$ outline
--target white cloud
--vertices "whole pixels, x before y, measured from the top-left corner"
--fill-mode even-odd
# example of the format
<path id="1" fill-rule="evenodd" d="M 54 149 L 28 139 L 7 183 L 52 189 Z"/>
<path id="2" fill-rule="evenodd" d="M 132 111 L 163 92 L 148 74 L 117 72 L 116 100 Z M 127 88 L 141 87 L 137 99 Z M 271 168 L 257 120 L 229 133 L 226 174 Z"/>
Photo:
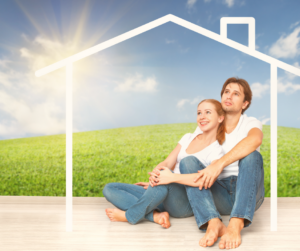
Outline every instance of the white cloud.
<path id="1" fill-rule="evenodd" d="M 269 119 L 271 118 L 266 118 L 266 115 L 264 115 L 258 118 L 262 123 L 264 125 L 271 120 Z"/>
<path id="2" fill-rule="evenodd" d="M 266 93 L 267 93 L 270 88 L 269 84 L 264 84 L 264 85 L 258 82 L 254 83 L 250 86 L 252 91 L 253 97 L 256 98 L 260 98 Z"/>
<path id="3" fill-rule="evenodd" d="M 189 48 L 183 48 L 181 46 L 179 47 L 180 49 L 179 48 L 180 53 L 184 54 L 188 52 L 189 50 Z"/>
<path id="4" fill-rule="evenodd" d="M 280 93 L 291 94 L 299 90 L 300 90 L 300 84 L 296 84 L 292 83 L 289 79 L 285 77 L 280 77 L 282 78 L 278 78 L 277 85 L 277 92 Z M 254 83 L 250 86 L 252 91 L 253 97 L 254 98 L 260 98 L 264 95 L 269 92 L 270 86 L 270 84 L 262 84 L 258 82 L 257 82 L 255 83 Z"/>
<path id="5" fill-rule="evenodd" d="M 192 7 L 196 4 L 197 0 L 188 0 L 186 4 L 189 9 L 194 8 Z"/>
<path id="6" fill-rule="evenodd" d="M 190 104 L 194 105 L 192 104 L 196 104 L 200 103 L 201 100 L 205 98 L 202 98 L 199 96 L 190 101 Z"/>
<path id="7" fill-rule="evenodd" d="M 21 57 L 28 58 L 32 58 L 32 55 L 27 48 L 22 48 L 20 49 L 21 55 Z"/>
<path id="8" fill-rule="evenodd" d="M 185 104 L 190 102 L 190 100 L 188 99 L 182 99 L 177 103 L 177 107 L 180 108 L 184 106 Z"/>
<path id="9" fill-rule="evenodd" d="M 184 54 L 188 52 L 189 50 L 189 48 L 186 48 L 181 45 L 177 42 L 175 41 L 177 40 L 169 40 L 167 39 L 165 40 L 166 44 L 174 44 L 174 47 L 177 48 L 180 53 Z"/>
<path id="10" fill-rule="evenodd" d="M 266 118 L 261 121 L 263 125 L 264 125 L 271 120 L 269 119 L 271 118 Z"/>
<path id="11" fill-rule="evenodd" d="M 133 76 L 129 77 L 123 82 L 118 84 L 118 86 L 114 89 L 115 91 L 126 92 L 130 91 L 137 92 L 153 92 L 157 91 L 156 86 L 157 88 L 158 83 L 154 77 L 143 78 L 143 76 L 142 75 L 137 73 Z"/>
<path id="12" fill-rule="evenodd" d="M 49 135 L 61 133 L 65 132 L 65 119 L 59 119 L 56 115 L 62 112 L 60 107 L 54 102 L 50 103 L 46 103 L 36 104 L 26 102 L 23 100 L 8 94 L 4 91 L 0 91 L 0 102 L 1 110 L 10 115 L 13 118 L 10 120 L 2 120 L 0 126 L 0 136 L 11 137 L 24 137 L 24 134 L 40 134 Z"/>
<path id="13" fill-rule="evenodd" d="M 10 61 L 6 59 L 0 59 L 0 67 L 6 68 L 7 66 L 11 61 Z"/>
<path id="14" fill-rule="evenodd" d="M 44 38 L 40 36 L 37 36 L 34 41 L 37 44 L 41 45 L 44 49 L 49 50 L 55 50 L 63 48 L 63 46 L 60 42 L 54 41 Z"/>
<path id="15" fill-rule="evenodd" d="M 39 69 L 61 59 L 63 54 L 70 53 L 69 48 L 69 43 L 63 46 L 56 42 L 52 42 L 48 39 L 39 37 L 32 39 L 23 34 L 20 36 L 25 40 L 26 48 L 21 46 L 10 54 L 9 60 L 2 58 L 0 62 L 0 138 L 9 139 L 7 138 L 25 137 L 33 135 L 51 135 L 65 132 L 65 120 L 64 116 L 65 112 L 65 70 L 58 70 L 40 78 L 35 77 L 34 72 Z M 74 80 L 73 90 L 75 95 L 78 86 Z M 76 69 L 76 81 L 80 79 L 79 70 Z M 85 67 L 80 66 L 80 70 L 91 66 L 87 61 Z M 61 47 L 55 51 L 54 48 Z"/>
<path id="16" fill-rule="evenodd" d="M 269 50 L 270 55 L 271 55 L 278 58 L 293 58 L 299 55 L 300 55 L 300 45 L 299 47 L 300 41 L 300 36 L 298 36 L 300 32 L 300 27 L 296 27 L 293 32 L 287 35 L 283 35 L 273 44 Z"/>
<path id="17" fill-rule="evenodd" d="M 165 40 L 166 44 L 171 44 L 177 42 L 174 40 L 169 40 L 167 39 Z"/>
<path id="18" fill-rule="evenodd" d="M 278 93 L 285 93 L 290 94 L 295 92 L 296 91 L 300 90 L 300 84 L 294 84 L 291 82 L 285 79 L 278 79 Z"/>
<path id="19" fill-rule="evenodd" d="M 199 103 L 201 103 L 199 102 L 205 98 L 198 96 L 193 99 L 182 99 L 177 102 L 177 107 L 180 108 L 181 108 L 186 104 L 194 105 Z"/>
<path id="20" fill-rule="evenodd" d="M 300 21 L 298 21 L 290 25 L 290 29 L 294 28 L 295 27 L 299 24 L 300 24 Z"/>
<path id="21" fill-rule="evenodd" d="M 235 1 L 236 0 L 225 0 L 225 4 L 230 8 L 234 5 Z"/>
<path id="22" fill-rule="evenodd" d="M 288 78 L 291 80 L 293 80 L 297 75 L 294 74 L 287 71 L 284 72 L 286 73 Z M 298 62 L 295 62 L 293 65 L 298 68 L 300 69 L 300 66 Z"/>

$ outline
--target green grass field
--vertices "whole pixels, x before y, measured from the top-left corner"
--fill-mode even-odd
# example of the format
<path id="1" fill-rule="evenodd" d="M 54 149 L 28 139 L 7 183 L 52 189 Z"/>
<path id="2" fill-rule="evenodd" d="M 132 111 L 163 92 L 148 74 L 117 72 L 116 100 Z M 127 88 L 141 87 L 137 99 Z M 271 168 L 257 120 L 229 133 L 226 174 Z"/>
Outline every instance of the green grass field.
<path id="1" fill-rule="evenodd" d="M 73 134 L 73 197 L 94 197 L 103 196 L 102 189 L 108 182 L 119 182 L 132 183 L 148 180 L 148 174 L 157 164 L 165 159 L 185 133 L 195 131 L 196 123 L 185 123 L 183 124 L 173 124 L 133 127 L 94 131 Z M 65 135 L 48 136 L 27 138 L 0 141 L 0 195 L 52 196 L 65 196 Z M 282 127 L 278 127 L 278 197 L 300 197 L 300 129 Z M 270 126 L 263 126 L 264 138 L 261 151 L 264 161 L 266 198 L 270 196 Z"/>

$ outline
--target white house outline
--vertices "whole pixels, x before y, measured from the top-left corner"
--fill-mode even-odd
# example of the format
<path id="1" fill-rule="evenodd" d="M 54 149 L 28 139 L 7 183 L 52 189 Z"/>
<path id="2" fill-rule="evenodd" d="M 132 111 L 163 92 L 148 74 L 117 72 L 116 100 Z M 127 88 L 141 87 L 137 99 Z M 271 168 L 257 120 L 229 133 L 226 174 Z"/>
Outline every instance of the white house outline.
<path id="1" fill-rule="evenodd" d="M 294 74 L 300 76 L 300 69 L 271 57 L 255 50 L 255 19 L 251 17 L 229 17 L 221 18 L 221 24 L 220 35 L 178 17 L 171 14 L 162 17 L 123 34 L 92 47 L 76 54 L 39 70 L 35 72 L 35 76 L 39 77 L 66 66 L 66 232 L 72 232 L 72 128 L 72 64 L 77 61 L 107 48 L 159 26 L 168 22 L 172 22 L 200 34 L 261 60 L 270 64 L 271 108 L 271 196 L 271 231 L 277 231 L 277 68 L 281 68 Z M 248 47 L 227 38 L 227 23 L 243 24 L 246 23 L 250 26 L 248 27 L 249 35 L 248 37 L 249 43 Z"/>

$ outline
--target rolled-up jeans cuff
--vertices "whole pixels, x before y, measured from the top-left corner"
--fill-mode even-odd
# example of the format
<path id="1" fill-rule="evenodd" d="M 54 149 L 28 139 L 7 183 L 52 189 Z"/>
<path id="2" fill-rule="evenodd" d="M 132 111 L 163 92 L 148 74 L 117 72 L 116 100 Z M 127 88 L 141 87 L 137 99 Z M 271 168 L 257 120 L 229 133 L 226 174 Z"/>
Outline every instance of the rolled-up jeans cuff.
<path id="1" fill-rule="evenodd" d="M 209 220 L 216 218 L 220 219 L 222 222 L 222 219 L 220 215 L 214 215 L 207 218 L 207 219 L 202 222 L 201 221 L 198 225 L 199 230 L 204 231 L 204 233 L 207 229 L 208 228 L 202 229 L 201 228 L 202 226 L 206 224 Z"/>
<path id="2" fill-rule="evenodd" d="M 248 220 L 247 224 L 244 225 L 244 228 L 248 227 L 252 224 L 252 220 L 254 219 L 250 219 L 252 218 L 246 215 L 245 215 L 233 214 L 235 215 L 230 215 L 230 217 L 229 222 L 232 217 L 239 218 L 243 218 L 244 220 Z"/>
<path id="3" fill-rule="evenodd" d="M 125 216 L 128 222 L 133 225 L 137 224 L 139 222 L 135 222 L 132 218 L 130 214 L 129 214 L 127 210 L 125 213 Z M 159 208 L 155 208 L 154 210 L 145 216 L 146 219 L 150 221 L 154 222 L 153 215 L 153 211 L 155 210 L 160 211 L 160 209 Z"/>

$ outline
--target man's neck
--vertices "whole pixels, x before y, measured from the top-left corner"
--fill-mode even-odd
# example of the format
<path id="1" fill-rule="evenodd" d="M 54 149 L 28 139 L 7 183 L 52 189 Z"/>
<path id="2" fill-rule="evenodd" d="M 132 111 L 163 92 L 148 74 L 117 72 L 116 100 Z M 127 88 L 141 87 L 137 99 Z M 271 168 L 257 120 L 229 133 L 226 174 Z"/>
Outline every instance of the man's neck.
<path id="1" fill-rule="evenodd" d="M 226 113 L 226 133 L 229 134 L 235 129 L 238 124 L 241 114 L 241 112 L 237 113 Z"/>

